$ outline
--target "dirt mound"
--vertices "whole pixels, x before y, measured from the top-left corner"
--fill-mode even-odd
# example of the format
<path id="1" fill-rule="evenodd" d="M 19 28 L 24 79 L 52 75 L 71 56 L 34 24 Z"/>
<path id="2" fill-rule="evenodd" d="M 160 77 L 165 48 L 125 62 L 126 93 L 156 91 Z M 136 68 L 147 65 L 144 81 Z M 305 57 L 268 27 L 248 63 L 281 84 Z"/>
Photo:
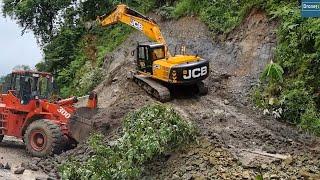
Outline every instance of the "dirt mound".
<path id="1" fill-rule="evenodd" d="M 297 129 L 277 121 L 271 117 L 262 115 L 262 113 L 250 106 L 248 96 L 251 87 L 257 83 L 259 75 L 273 55 L 273 50 L 276 44 L 275 33 L 276 23 L 268 20 L 264 12 L 253 10 L 239 28 L 230 33 L 224 42 L 217 42 L 213 41 L 207 27 L 196 18 L 192 17 L 182 18 L 178 21 L 170 21 L 160 22 L 158 16 L 150 15 L 159 22 L 172 54 L 174 54 L 174 44 L 185 44 L 190 49 L 190 53 L 197 54 L 206 59 L 210 60 L 211 74 L 207 80 L 210 90 L 208 95 L 203 97 L 195 96 L 184 98 L 176 98 L 167 104 L 172 106 L 177 110 L 187 119 L 193 122 L 200 130 L 200 143 L 184 150 L 160 157 L 156 160 L 146 164 L 145 178 L 149 179 L 178 178 L 189 179 L 193 178 L 232 179 L 245 178 L 249 179 L 261 173 L 264 177 L 275 178 L 286 178 L 290 177 L 303 178 L 314 178 L 320 173 L 319 138 L 299 132 Z M 128 72 L 134 69 L 134 58 L 129 53 L 135 49 L 137 41 L 142 42 L 147 40 L 141 33 L 135 32 L 120 46 L 112 53 L 106 55 L 104 67 L 107 75 L 105 81 L 97 87 L 96 91 L 99 95 L 99 103 L 100 111 L 90 118 L 95 121 L 107 122 L 110 126 L 104 131 L 107 141 L 118 136 L 121 125 L 121 120 L 128 112 L 155 101 L 127 77 Z M 75 149 L 54 158 L 45 160 L 46 163 L 54 161 L 57 165 L 64 161 L 68 156 L 75 156 L 79 159 L 84 159 L 93 152 L 85 145 L 81 145 Z M 57 170 L 49 168 L 48 172 Z"/>

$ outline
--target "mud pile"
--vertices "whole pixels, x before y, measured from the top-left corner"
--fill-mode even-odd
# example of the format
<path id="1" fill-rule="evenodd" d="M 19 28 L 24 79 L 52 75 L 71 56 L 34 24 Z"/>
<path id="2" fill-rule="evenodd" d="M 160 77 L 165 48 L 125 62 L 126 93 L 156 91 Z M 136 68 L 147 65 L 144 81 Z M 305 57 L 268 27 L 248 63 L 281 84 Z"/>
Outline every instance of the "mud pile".
<path id="1" fill-rule="evenodd" d="M 166 104 L 173 106 L 183 116 L 194 123 L 200 131 L 200 144 L 192 146 L 182 151 L 175 152 L 158 158 L 154 161 L 147 163 L 144 175 L 146 179 L 154 178 L 161 179 L 165 178 L 184 179 L 200 178 L 223 179 L 237 179 L 242 178 L 251 179 L 261 174 L 267 178 L 312 178 L 317 179 L 320 172 L 320 144 L 319 138 L 300 132 L 295 128 L 277 121 L 271 117 L 262 115 L 260 111 L 250 105 L 249 96 L 250 90 L 258 81 L 259 74 L 272 57 L 276 43 L 275 31 L 276 23 L 268 20 L 264 12 L 253 10 L 240 26 L 225 37 L 225 41 L 212 40 L 211 35 L 206 26 L 194 17 L 186 17 L 176 21 L 159 22 L 159 17 L 151 15 L 158 21 L 173 55 L 175 44 L 186 44 L 192 54 L 197 54 L 206 59 L 210 60 L 211 74 L 207 81 L 210 89 L 208 95 L 202 97 L 198 96 L 176 97 Z M 106 142 L 119 136 L 121 129 L 121 120 L 127 113 L 147 104 L 156 102 L 127 77 L 128 72 L 135 69 L 134 58 L 130 54 L 135 48 L 137 41 L 142 42 L 148 40 L 139 32 L 135 32 L 120 46 L 112 53 L 106 55 L 104 66 L 106 70 L 106 79 L 95 89 L 99 96 L 99 108 L 98 113 L 92 116 L 90 120 L 103 122 L 109 124 L 103 132 L 106 136 Z M 40 161 L 38 165 L 47 172 L 56 173 L 56 167 L 71 156 L 75 156 L 79 159 L 85 160 L 92 152 L 85 144 L 79 146 L 75 149 L 49 159 Z M 50 163 L 54 164 L 46 169 Z"/>

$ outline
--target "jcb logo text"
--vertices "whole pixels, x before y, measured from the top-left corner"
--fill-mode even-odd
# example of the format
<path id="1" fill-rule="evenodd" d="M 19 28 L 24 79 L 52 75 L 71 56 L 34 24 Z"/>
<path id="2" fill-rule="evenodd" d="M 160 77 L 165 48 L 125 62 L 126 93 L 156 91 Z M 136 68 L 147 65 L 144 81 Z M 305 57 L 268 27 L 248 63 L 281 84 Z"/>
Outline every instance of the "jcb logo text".
<path id="1" fill-rule="evenodd" d="M 205 67 L 197 68 L 196 68 L 192 70 L 184 70 L 183 73 L 183 78 L 186 79 L 196 78 L 207 75 L 208 70 L 207 67 L 208 66 L 203 66 Z"/>

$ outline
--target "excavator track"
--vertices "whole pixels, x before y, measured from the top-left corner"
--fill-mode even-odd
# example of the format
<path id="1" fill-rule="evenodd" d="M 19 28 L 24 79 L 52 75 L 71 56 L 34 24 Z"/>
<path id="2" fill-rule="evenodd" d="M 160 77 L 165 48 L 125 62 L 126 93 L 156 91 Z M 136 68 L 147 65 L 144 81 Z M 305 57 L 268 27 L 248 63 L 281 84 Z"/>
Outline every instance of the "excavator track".
<path id="1" fill-rule="evenodd" d="M 149 94 L 161 102 L 166 102 L 170 101 L 171 98 L 169 89 L 162 84 L 154 80 L 147 76 L 139 74 L 140 75 L 133 75 L 133 80 Z"/>

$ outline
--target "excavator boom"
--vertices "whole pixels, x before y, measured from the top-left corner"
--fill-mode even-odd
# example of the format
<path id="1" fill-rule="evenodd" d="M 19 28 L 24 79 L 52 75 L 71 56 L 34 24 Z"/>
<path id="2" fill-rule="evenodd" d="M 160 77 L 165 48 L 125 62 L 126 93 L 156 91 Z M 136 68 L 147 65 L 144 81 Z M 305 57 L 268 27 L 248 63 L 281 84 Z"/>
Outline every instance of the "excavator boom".
<path id="1" fill-rule="evenodd" d="M 113 11 L 102 16 L 98 16 L 97 20 L 101 25 L 102 26 L 107 26 L 115 24 L 119 22 L 125 23 L 126 24 L 140 31 L 153 41 L 157 42 L 164 45 L 165 49 L 166 55 L 170 57 L 170 53 L 168 51 L 167 44 L 160 30 L 159 26 L 153 19 L 149 18 L 123 4 L 119 4 Z"/>

